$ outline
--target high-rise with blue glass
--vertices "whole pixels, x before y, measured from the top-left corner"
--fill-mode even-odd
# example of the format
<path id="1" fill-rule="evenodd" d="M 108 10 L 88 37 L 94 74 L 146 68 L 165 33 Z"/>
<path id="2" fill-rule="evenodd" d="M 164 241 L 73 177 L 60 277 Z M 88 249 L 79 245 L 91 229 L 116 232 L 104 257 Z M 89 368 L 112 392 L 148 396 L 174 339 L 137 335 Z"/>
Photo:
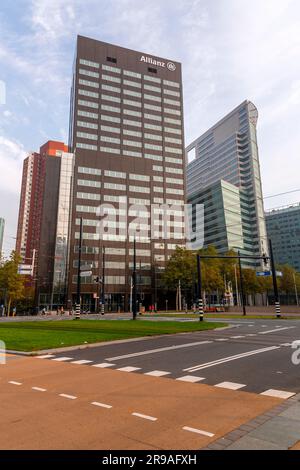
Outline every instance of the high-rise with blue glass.
<path id="1" fill-rule="evenodd" d="M 256 128 L 258 117 L 258 111 L 254 104 L 249 101 L 244 102 L 187 147 L 187 155 L 194 154 L 194 159 L 187 164 L 187 188 L 188 202 L 194 206 L 199 203 L 204 205 L 204 243 L 201 243 L 201 236 L 192 244 L 192 248 L 200 248 L 199 242 L 202 246 L 214 245 L 222 254 L 230 249 L 240 250 L 242 254 L 250 256 L 261 255 L 268 252 L 268 248 L 263 201 Z M 255 267 L 261 265 L 260 261 L 244 260 L 244 266 Z M 203 227 L 195 227 L 195 219 L 192 215 L 192 225 L 195 233 Z"/>

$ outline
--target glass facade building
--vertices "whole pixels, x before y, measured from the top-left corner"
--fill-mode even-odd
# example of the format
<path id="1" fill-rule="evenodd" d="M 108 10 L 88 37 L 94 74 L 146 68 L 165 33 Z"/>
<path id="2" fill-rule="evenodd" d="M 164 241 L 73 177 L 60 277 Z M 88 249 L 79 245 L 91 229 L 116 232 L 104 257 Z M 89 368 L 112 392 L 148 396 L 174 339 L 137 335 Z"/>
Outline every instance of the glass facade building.
<path id="1" fill-rule="evenodd" d="M 259 161 L 256 130 L 258 115 L 257 109 L 252 102 L 245 101 L 209 130 L 189 145 L 186 150 L 188 159 L 193 151 L 194 159 L 187 164 L 187 186 L 188 202 L 194 204 L 200 198 L 205 205 L 209 208 L 210 201 L 205 199 L 212 197 L 213 191 L 218 191 L 214 197 L 214 205 L 228 223 L 220 223 L 215 220 L 206 223 L 206 218 L 214 218 L 210 212 L 204 213 L 205 225 L 209 231 L 204 237 L 205 243 L 214 245 L 222 251 L 233 248 L 238 249 L 245 255 L 261 255 L 268 252 Z M 250 267 L 260 266 L 262 262 L 245 260 L 243 264 Z M 191 222 L 195 229 L 195 220 Z M 225 182 L 231 185 L 225 186 Z"/>
<path id="2" fill-rule="evenodd" d="M 266 212 L 266 216 L 267 232 L 272 241 L 275 262 L 279 264 L 287 264 L 291 266 L 299 272 L 300 272 L 300 203 L 290 206 Z"/>

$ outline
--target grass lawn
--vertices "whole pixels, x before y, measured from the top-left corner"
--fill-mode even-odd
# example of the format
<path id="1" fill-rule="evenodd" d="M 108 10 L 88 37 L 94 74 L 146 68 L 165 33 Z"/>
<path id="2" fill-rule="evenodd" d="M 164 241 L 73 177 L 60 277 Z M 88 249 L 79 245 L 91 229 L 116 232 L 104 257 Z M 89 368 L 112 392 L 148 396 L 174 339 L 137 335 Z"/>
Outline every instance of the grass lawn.
<path id="1" fill-rule="evenodd" d="M 278 321 L 275 315 L 268 314 L 270 315 L 247 314 L 244 316 L 241 314 L 233 314 L 222 312 L 218 313 L 204 313 L 204 318 L 213 318 L 218 319 L 216 318 L 227 319 L 255 319 L 272 320 L 276 319 Z M 200 314 L 187 313 L 189 314 L 181 313 L 165 313 L 159 314 L 144 314 L 143 316 L 148 318 L 153 317 L 183 318 L 190 319 L 198 319 Z M 300 319 L 300 315 L 298 316 L 292 316 L 288 314 L 281 314 L 281 319 L 287 320 L 290 319 L 295 320 Z"/>
<path id="2" fill-rule="evenodd" d="M 135 321 L 129 320 L 97 320 L 43 321 L 7 323 L 0 324 L 0 340 L 4 341 L 7 349 L 22 351 L 32 351 L 92 343 L 164 334 L 171 334 L 204 330 L 209 330 L 226 326 L 226 323 L 186 322 L 164 322 L 160 321 L 156 322 L 144 321 L 139 319 Z"/>

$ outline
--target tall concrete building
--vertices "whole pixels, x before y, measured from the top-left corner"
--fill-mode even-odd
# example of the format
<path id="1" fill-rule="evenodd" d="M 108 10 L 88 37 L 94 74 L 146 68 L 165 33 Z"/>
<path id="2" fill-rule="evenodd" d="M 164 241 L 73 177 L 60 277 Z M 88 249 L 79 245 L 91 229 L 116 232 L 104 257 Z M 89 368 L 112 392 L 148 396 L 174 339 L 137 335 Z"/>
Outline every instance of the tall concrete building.
<path id="1" fill-rule="evenodd" d="M 37 256 L 36 294 L 37 302 L 40 308 L 48 306 L 51 309 L 64 305 L 66 301 L 67 285 L 68 273 L 70 225 L 71 201 L 74 167 L 74 155 L 66 151 L 68 146 L 63 145 L 63 149 L 53 146 L 53 142 L 49 142 L 41 148 L 41 155 L 43 155 L 45 160 L 45 171 L 42 202 L 40 238 Z"/>
<path id="2" fill-rule="evenodd" d="M 21 188 L 18 222 L 16 242 L 16 251 L 21 254 L 23 264 L 32 264 L 35 252 L 35 259 L 32 285 L 34 285 L 37 271 L 37 259 L 39 255 L 40 247 L 40 241 L 42 226 L 42 213 L 43 209 L 47 158 L 52 157 L 63 151 L 67 151 L 67 146 L 61 142 L 49 141 L 41 147 L 39 152 L 32 152 L 25 159 L 23 163 L 23 168 Z"/>
<path id="3" fill-rule="evenodd" d="M 69 291 L 68 297 L 73 303 L 76 299 L 80 221 L 83 220 L 83 233 L 82 264 L 90 267 L 92 274 L 81 278 L 81 298 L 83 306 L 93 310 L 98 290 L 93 278 L 102 274 L 102 250 L 105 249 L 105 286 L 106 308 L 128 308 L 133 264 L 133 242 L 136 237 L 136 247 L 139 289 L 143 303 L 159 302 L 159 278 L 168 258 L 177 245 L 184 244 L 184 226 L 183 205 L 185 201 L 185 164 L 181 63 L 79 36 L 77 43 L 71 99 L 70 132 L 70 149 L 75 155 L 75 166 L 71 236 Z M 157 220 L 162 204 L 173 206 L 167 226 L 167 234 L 161 238 L 162 220 Z M 114 220 L 109 220 L 106 233 L 99 233 L 99 222 L 103 214 L 104 205 L 106 214 L 113 214 Z"/>
<path id="4" fill-rule="evenodd" d="M 243 255 L 261 255 L 268 252 L 268 246 L 265 221 L 260 170 L 256 129 L 258 117 L 258 112 L 254 104 L 249 101 L 244 102 L 186 148 L 188 158 L 193 157 L 187 167 L 187 186 L 188 202 L 194 205 L 200 202 L 204 204 L 204 247 L 210 244 L 215 246 L 222 253 L 230 249 L 240 250 Z M 244 266 L 254 267 L 262 265 L 260 261 L 244 260 Z M 203 241 L 200 235 L 191 246 L 195 248 L 201 247 Z M 202 227 L 195 228 L 195 214 L 191 219 L 194 230 L 203 230 Z"/>
<path id="5" fill-rule="evenodd" d="M 5 222 L 4 218 L 0 218 L 0 258 L 2 254 L 3 243 L 4 233 Z"/>
<path id="6" fill-rule="evenodd" d="M 266 211 L 266 218 L 267 232 L 272 241 L 275 262 L 279 264 L 287 264 L 295 268 L 300 273 L 300 203 L 274 210 Z"/>

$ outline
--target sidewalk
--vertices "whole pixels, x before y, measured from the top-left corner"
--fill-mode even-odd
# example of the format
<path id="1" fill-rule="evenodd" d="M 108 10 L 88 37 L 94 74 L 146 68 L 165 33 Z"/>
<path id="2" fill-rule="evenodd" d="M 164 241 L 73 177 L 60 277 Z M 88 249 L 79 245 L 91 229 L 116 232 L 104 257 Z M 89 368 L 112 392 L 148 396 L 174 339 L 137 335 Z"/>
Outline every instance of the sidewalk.
<path id="1" fill-rule="evenodd" d="M 300 451 L 300 394 L 298 394 L 267 412 L 250 421 L 216 441 L 206 447 L 205 450 L 288 450 L 292 449 Z"/>

